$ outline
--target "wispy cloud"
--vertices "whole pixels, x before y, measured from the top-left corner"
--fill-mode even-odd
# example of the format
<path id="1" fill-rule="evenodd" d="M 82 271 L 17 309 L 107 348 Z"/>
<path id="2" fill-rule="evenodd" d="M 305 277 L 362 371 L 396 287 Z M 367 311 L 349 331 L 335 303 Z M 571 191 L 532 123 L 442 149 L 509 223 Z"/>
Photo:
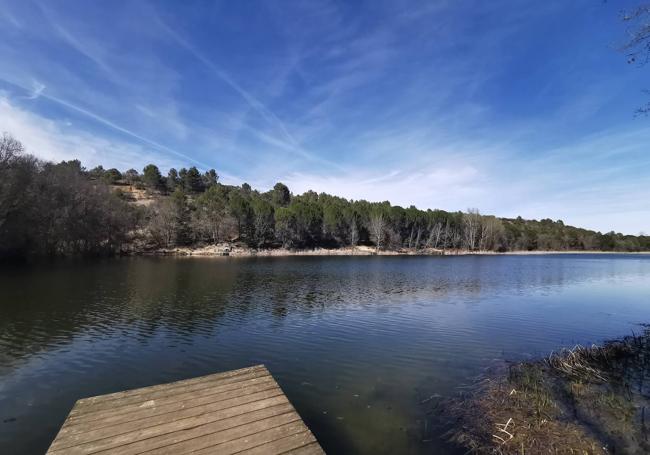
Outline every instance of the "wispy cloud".
<path id="1" fill-rule="evenodd" d="M 204 168 L 209 168 L 210 166 L 195 159 L 188 155 L 179 152 L 145 137 L 133 131 L 115 123 L 89 110 L 52 95 L 41 93 L 41 96 L 46 99 L 95 121 L 118 132 L 128 136 L 152 147 L 160 151 L 182 158 L 187 161 L 195 163 Z M 29 93 L 30 90 L 23 86 L 18 86 Z M 9 83 L 9 81 L 4 80 L 4 82 Z"/>
<path id="2" fill-rule="evenodd" d="M 125 170 L 133 167 L 140 170 L 148 163 L 155 162 L 165 169 L 174 165 L 174 161 L 147 147 L 120 140 L 109 140 L 79 129 L 75 128 L 69 123 L 56 121 L 40 116 L 17 106 L 5 97 L 0 97 L 0 131 L 7 131 L 23 142 L 28 152 L 34 154 L 40 158 L 57 162 L 63 160 L 80 159 L 83 165 L 90 168 L 98 165 L 113 166 Z M 110 156 L 110 163 L 105 159 Z"/>
<path id="3" fill-rule="evenodd" d="M 644 119 L 631 119 L 640 89 L 648 85 L 639 69 L 627 67 L 610 46 L 621 34 L 615 4 L 583 0 L 572 2 L 446 1 L 435 2 L 377 1 L 371 7 L 353 3 L 324 1 L 255 4 L 256 14 L 239 2 L 202 3 L 189 8 L 173 2 L 76 3 L 34 3 L 9 0 L 0 11 L 0 87 L 12 107 L 23 113 L 22 132 L 37 135 L 24 125 L 31 124 L 84 140 L 68 148 L 92 158 L 90 143 L 117 144 L 117 148 L 136 150 L 174 166 L 214 167 L 234 184 L 244 180 L 267 187 L 282 179 L 296 192 L 310 188 L 351 197 L 457 210 L 477 206 L 484 211 L 506 216 L 550 217 L 603 230 L 650 231 L 647 187 L 650 167 L 644 147 L 650 140 Z M 106 152 L 104 165 L 112 166 L 113 154 Z M 34 149 L 52 150 L 44 142 Z"/>
<path id="4" fill-rule="evenodd" d="M 26 96 L 27 99 L 32 100 L 36 99 L 42 94 L 46 87 L 45 85 L 33 79 L 32 84 L 32 90 L 30 94 Z"/>
<path id="5" fill-rule="evenodd" d="M 208 68 L 223 82 L 242 97 L 248 105 L 270 125 L 280 132 L 281 140 L 273 139 L 274 143 L 309 160 L 337 168 L 336 164 L 310 153 L 303 148 L 289 131 L 283 122 L 276 114 L 233 79 L 228 73 L 208 58 L 187 40 L 178 33 L 158 17 L 157 19 L 162 29 L 178 44 L 189 52 L 198 60 Z M 268 134 L 259 133 L 259 136 L 269 138 Z"/>

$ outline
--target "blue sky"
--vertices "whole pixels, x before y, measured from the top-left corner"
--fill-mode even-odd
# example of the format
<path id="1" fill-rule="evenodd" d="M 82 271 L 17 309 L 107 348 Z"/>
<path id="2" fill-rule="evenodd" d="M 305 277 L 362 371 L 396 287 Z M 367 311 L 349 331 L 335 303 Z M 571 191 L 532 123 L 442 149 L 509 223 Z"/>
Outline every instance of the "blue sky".
<path id="1" fill-rule="evenodd" d="M 562 219 L 567 223 L 603 231 L 650 232 L 650 117 L 634 117 L 634 111 L 647 100 L 641 90 L 650 88 L 650 69 L 627 64 L 625 56 L 617 50 L 627 36 L 619 13 L 638 2 L 588 0 L 395 1 L 194 1 L 0 1 L 0 130 L 14 134 L 36 156 L 53 160 L 80 158 L 84 165 L 140 169 L 153 161 L 165 171 L 170 167 L 216 168 L 224 183 L 247 183 L 264 190 L 282 180 L 296 193 L 312 189 L 356 199 L 387 200 L 399 205 L 462 211 L 473 206 L 497 216 Z"/>

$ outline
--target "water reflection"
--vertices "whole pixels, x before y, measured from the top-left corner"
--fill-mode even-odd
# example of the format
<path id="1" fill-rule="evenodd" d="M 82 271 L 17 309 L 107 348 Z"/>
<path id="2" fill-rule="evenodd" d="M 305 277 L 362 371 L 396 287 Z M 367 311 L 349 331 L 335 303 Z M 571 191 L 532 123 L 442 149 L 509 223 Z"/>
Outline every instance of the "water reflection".
<path id="1" fill-rule="evenodd" d="M 262 363 L 268 366 L 327 450 L 351 453 L 426 453 L 450 451 L 439 439 L 440 432 L 418 404 L 428 396 L 449 394 L 496 358 L 534 355 L 575 342 L 589 342 L 629 332 L 637 322 L 650 321 L 647 299 L 650 289 L 650 259 L 645 256 L 587 256 L 407 258 L 400 257 L 336 258 L 132 258 L 89 263 L 72 262 L 1 270 L 0 284 L 0 453 L 43 453 L 76 398 Z"/>

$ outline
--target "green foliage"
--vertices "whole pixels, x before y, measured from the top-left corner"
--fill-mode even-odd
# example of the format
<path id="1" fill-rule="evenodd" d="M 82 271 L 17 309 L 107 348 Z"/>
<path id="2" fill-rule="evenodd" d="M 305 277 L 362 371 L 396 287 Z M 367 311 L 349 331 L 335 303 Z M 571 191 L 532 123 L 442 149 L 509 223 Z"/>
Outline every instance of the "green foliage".
<path id="1" fill-rule="evenodd" d="M 168 172 L 168 174 L 166 180 L 166 185 L 167 189 L 169 192 L 173 192 L 176 188 L 180 186 L 181 182 L 178 173 L 175 168 L 171 168 Z"/>
<path id="2" fill-rule="evenodd" d="M 277 239 L 280 241 L 283 247 L 293 247 L 296 240 L 296 226 L 297 224 L 295 215 L 292 209 L 284 207 L 279 207 L 275 209 L 275 231 Z"/>
<path id="3" fill-rule="evenodd" d="M 182 185 L 184 190 L 190 193 L 198 193 L 204 190 L 204 183 L 201 175 L 196 167 L 192 167 L 187 170 L 183 168 L 180 172 L 179 175 L 182 181 Z"/>
<path id="4" fill-rule="evenodd" d="M 205 173 L 202 178 L 203 180 L 203 186 L 205 189 L 209 189 L 211 187 L 215 186 L 218 182 L 218 176 L 215 170 L 211 169 Z"/>
<path id="5" fill-rule="evenodd" d="M 291 199 L 291 195 L 289 190 L 287 186 L 282 183 L 276 183 L 272 191 L 272 201 L 276 206 L 285 207 L 289 204 Z"/>
<path id="6" fill-rule="evenodd" d="M 278 182 L 271 191 L 262 194 L 245 184 L 240 187 L 221 184 L 214 169 L 201 174 L 197 168 L 170 169 L 166 178 L 162 177 L 157 166 L 151 164 L 144 167 L 142 176 L 132 168 L 122 174 L 116 169 L 105 170 L 100 166 L 86 172 L 77 159 L 57 164 L 39 162 L 23 152 L 21 143 L 6 135 L 0 139 L 0 222 L 0 255 L 11 251 L 62 254 L 119 250 L 130 234 L 142 233 L 159 246 L 167 247 L 204 242 L 214 243 L 238 240 L 256 248 L 281 246 L 294 248 L 335 247 L 351 245 L 373 245 L 377 249 L 501 251 L 517 250 L 650 251 L 650 235 L 631 236 L 613 232 L 601 233 L 565 225 L 563 221 L 511 219 L 482 215 L 475 208 L 462 213 L 391 206 L 390 202 L 373 203 L 363 200 L 353 201 L 331 195 L 310 191 L 293 197 L 287 185 Z M 126 202 L 126 195 L 109 190 L 108 184 L 121 182 L 167 193 L 154 195 L 155 201 L 141 221 L 138 209 Z"/>
<path id="7" fill-rule="evenodd" d="M 321 207 L 317 201 L 313 201 L 303 197 L 295 197 L 288 208 L 293 212 L 295 222 L 294 231 L 296 242 L 301 246 L 316 246 L 320 243 L 322 231 L 323 216 L 323 212 Z"/>
<path id="8" fill-rule="evenodd" d="M 112 185 L 116 184 L 116 183 L 122 179 L 122 175 L 120 171 L 116 168 L 112 168 L 108 170 L 103 174 L 102 179 L 105 183 Z"/>
<path id="9" fill-rule="evenodd" d="M 253 214 L 253 245 L 259 248 L 265 245 L 265 244 L 273 239 L 275 222 L 274 209 L 273 205 L 263 198 L 256 197 L 251 200 L 251 207 Z"/>
<path id="10" fill-rule="evenodd" d="M 162 185 L 162 177 L 158 167 L 152 164 L 148 164 L 150 165 L 145 166 L 143 170 L 142 180 L 146 187 L 151 190 L 157 190 L 161 189 Z"/>
<path id="11" fill-rule="evenodd" d="M 240 238 L 251 236 L 253 213 L 249 199 L 239 190 L 235 191 L 231 191 L 229 195 L 228 206 L 230 213 L 236 221 L 237 225 L 237 233 Z"/>

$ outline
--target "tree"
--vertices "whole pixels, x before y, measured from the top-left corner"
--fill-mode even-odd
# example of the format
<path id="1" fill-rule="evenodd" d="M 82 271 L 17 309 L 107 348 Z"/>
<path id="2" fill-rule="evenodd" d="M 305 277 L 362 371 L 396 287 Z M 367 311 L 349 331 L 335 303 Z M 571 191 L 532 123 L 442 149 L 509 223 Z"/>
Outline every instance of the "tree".
<path id="1" fill-rule="evenodd" d="M 21 142 L 20 142 L 6 132 L 5 131 L 0 139 L 0 170 L 6 169 L 16 158 L 24 153 L 24 148 Z"/>
<path id="2" fill-rule="evenodd" d="M 355 209 L 351 207 L 347 207 L 345 211 L 345 217 L 348 229 L 348 241 L 350 246 L 356 246 L 359 241 L 359 233 L 360 217 L 358 213 Z"/>
<path id="3" fill-rule="evenodd" d="M 102 180 L 106 183 L 110 185 L 114 185 L 115 184 L 120 180 L 122 179 L 122 175 L 120 171 L 116 168 L 112 168 L 106 171 L 105 171 L 102 177 Z"/>
<path id="4" fill-rule="evenodd" d="M 34 157 L 25 154 L 22 145 L 13 138 L 4 136 L 0 142 L 0 256 L 19 255 L 45 255 L 98 254 L 119 252 L 135 222 L 134 209 L 115 195 L 102 180 L 91 179 L 90 173 L 85 171 L 78 160 L 64 161 L 57 164 L 37 161 Z"/>
<path id="5" fill-rule="evenodd" d="M 105 171 L 103 167 L 104 166 L 99 165 L 88 172 L 89 177 L 95 179 L 101 179 L 104 175 Z"/>
<path id="6" fill-rule="evenodd" d="M 170 168 L 170 169 L 167 176 L 166 183 L 167 191 L 172 192 L 180 185 L 180 181 L 178 173 L 175 168 Z"/>
<path id="7" fill-rule="evenodd" d="M 197 168 L 196 167 L 192 167 L 187 170 L 182 169 L 184 184 L 183 186 L 185 190 L 191 193 L 199 193 L 203 191 L 204 187 L 202 178 Z"/>
<path id="8" fill-rule="evenodd" d="M 218 184 L 218 175 L 214 169 L 211 169 L 205 173 L 203 177 L 203 186 L 206 190 L 207 189 Z"/>
<path id="9" fill-rule="evenodd" d="M 347 232 L 347 224 L 342 206 L 338 200 L 332 200 L 325 203 L 323 210 L 323 231 L 327 239 L 330 239 L 338 244 L 344 244 Z"/>
<path id="10" fill-rule="evenodd" d="M 294 215 L 296 240 L 303 246 L 315 246 L 320 243 L 323 223 L 323 215 L 321 207 L 314 201 L 308 199 L 307 200 L 296 198 L 291 202 L 290 207 Z"/>
<path id="11" fill-rule="evenodd" d="M 276 206 L 285 207 L 289 205 L 291 199 L 291 195 L 289 190 L 287 186 L 282 183 L 276 183 L 272 191 L 272 201 Z"/>
<path id="12" fill-rule="evenodd" d="M 628 63 L 643 66 L 647 64 L 650 60 L 650 4 L 644 4 L 631 11 L 623 14 L 623 21 L 631 25 L 631 29 L 628 32 L 628 41 L 622 46 L 622 50 L 627 54 Z M 650 101 L 637 109 L 637 113 L 646 115 L 650 114 Z M 650 91 L 645 92 L 650 94 Z"/>
<path id="13" fill-rule="evenodd" d="M 161 188 L 162 178 L 161 174 L 157 166 L 153 164 L 148 164 L 143 170 L 142 180 L 146 187 L 151 190 L 158 190 Z"/>
<path id="14" fill-rule="evenodd" d="M 429 235 L 427 239 L 425 244 L 427 248 L 437 248 L 441 243 L 442 236 L 444 227 L 441 221 L 435 222 L 431 221 L 429 225 Z"/>
<path id="15" fill-rule="evenodd" d="M 237 225 L 237 232 L 240 237 L 249 234 L 252 226 L 252 211 L 250 205 L 249 200 L 240 193 L 240 191 L 234 191 L 230 193 L 228 204 L 229 210 L 236 221 Z"/>
<path id="16" fill-rule="evenodd" d="M 503 250 L 502 240 L 504 236 L 504 230 L 502 222 L 494 216 L 483 216 L 481 219 L 481 231 L 479 248 L 482 250 Z"/>
<path id="17" fill-rule="evenodd" d="M 222 230 L 226 216 L 226 205 L 223 197 L 216 186 L 212 186 L 205 192 L 196 199 L 196 209 L 192 216 L 192 224 L 193 230 L 201 238 L 209 238 L 215 245 L 220 241 L 222 234 Z"/>
<path id="18" fill-rule="evenodd" d="M 375 243 L 376 248 L 376 252 L 379 252 L 383 244 L 384 239 L 386 232 L 386 220 L 385 216 L 383 212 L 379 210 L 375 210 L 371 215 L 369 219 L 369 229 L 372 241 Z"/>
<path id="19" fill-rule="evenodd" d="M 255 244 L 259 249 L 262 246 L 273 237 L 275 221 L 274 216 L 274 208 L 269 202 L 259 197 L 254 197 L 251 202 L 251 206 L 253 213 L 253 224 L 254 232 L 253 236 Z"/>
<path id="20" fill-rule="evenodd" d="M 149 210 L 149 221 L 147 227 L 154 241 L 160 246 L 169 248 L 175 245 L 181 226 L 181 214 L 177 203 L 171 199 L 164 199 L 158 201 L 151 206 Z"/>
<path id="21" fill-rule="evenodd" d="M 140 176 L 138 172 L 134 169 L 130 169 L 126 171 L 125 171 L 123 175 L 126 181 L 129 185 L 136 185 L 139 181 L 140 183 Z"/>
<path id="22" fill-rule="evenodd" d="M 465 248 L 470 251 L 474 251 L 477 247 L 479 245 L 481 232 L 481 217 L 478 209 L 468 209 L 466 214 L 463 215 L 463 231 Z"/>
<path id="23" fill-rule="evenodd" d="M 295 215 L 292 209 L 288 207 L 278 207 L 275 211 L 275 232 L 278 239 L 285 248 L 293 246 L 295 237 L 296 227 L 296 222 Z"/>

